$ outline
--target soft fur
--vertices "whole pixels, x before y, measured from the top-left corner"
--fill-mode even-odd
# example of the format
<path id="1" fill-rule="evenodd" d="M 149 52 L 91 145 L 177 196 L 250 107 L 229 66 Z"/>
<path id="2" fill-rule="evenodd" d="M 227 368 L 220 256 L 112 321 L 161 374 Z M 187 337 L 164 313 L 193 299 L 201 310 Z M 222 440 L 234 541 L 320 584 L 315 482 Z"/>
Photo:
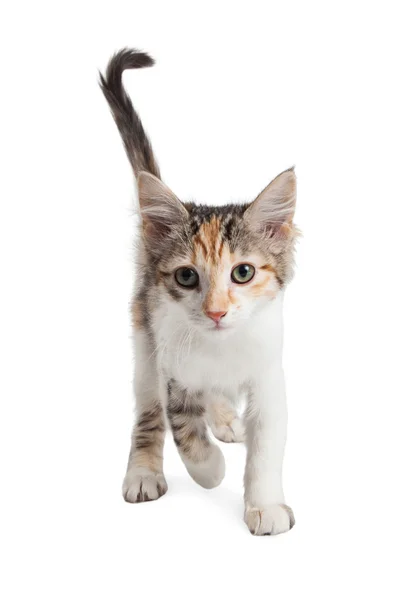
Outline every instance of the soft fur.
<path id="1" fill-rule="evenodd" d="M 208 424 L 216 437 L 227 442 L 247 440 L 247 458 L 245 477 L 245 520 L 251 532 L 257 535 L 279 534 L 288 530 L 294 525 L 293 511 L 285 504 L 282 486 L 282 465 L 286 435 L 286 402 L 282 360 L 282 301 L 285 287 L 292 275 L 294 247 L 297 231 L 293 224 L 296 195 L 296 177 L 293 169 L 285 170 L 267 186 L 252 203 L 214 207 L 181 202 L 161 180 L 159 168 L 140 120 L 122 84 L 123 70 L 151 66 L 154 62 L 147 54 L 131 50 L 122 50 L 111 59 L 101 85 L 121 135 L 137 180 L 141 220 L 141 236 L 138 257 L 139 275 L 132 310 L 135 339 L 135 387 L 137 414 L 123 493 L 128 503 L 155 500 L 168 490 L 163 471 L 163 450 L 166 422 L 170 425 L 178 451 L 189 473 L 198 484 L 210 489 L 222 481 L 225 468 L 223 454 L 209 436 Z M 177 282 L 177 270 L 183 267 L 194 271 L 198 278 L 195 288 L 186 287 Z M 244 265 L 254 273 L 253 279 L 240 284 L 232 278 L 237 265 Z M 235 402 L 243 392 L 247 401 L 243 425 L 236 412 Z"/>

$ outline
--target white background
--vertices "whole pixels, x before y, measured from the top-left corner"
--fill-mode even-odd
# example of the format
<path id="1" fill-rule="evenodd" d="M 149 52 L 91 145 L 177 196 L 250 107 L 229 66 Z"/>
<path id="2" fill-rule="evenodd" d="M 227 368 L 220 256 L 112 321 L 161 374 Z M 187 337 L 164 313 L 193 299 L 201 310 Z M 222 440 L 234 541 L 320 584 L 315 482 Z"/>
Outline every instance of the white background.
<path id="1" fill-rule="evenodd" d="M 399 41 L 396 2 L 151 2 L 3 2 L 1 21 L 1 315 L 1 412 L 0 416 L 2 599 L 20 599 L 233 598 L 398 598 L 399 532 L 399 176 Z M 228 473 L 220 488 L 207 492 L 189 479 L 168 437 L 164 464 L 170 492 L 159 501 L 136 506 L 123 503 L 120 490 L 128 454 L 132 414 L 132 352 L 128 307 L 133 281 L 134 185 L 118 134 L 97 84 L 97 68 L 104 68 L 112 52 L 126 45 L 149 51 L 158 61 L 154 69 L 126 74 L 126 84 L 153 142 L 166 183 L 182 198 L 212 203 L 252 199 L 278 173 L 296 163 L 299 188 L 297 222 L 304 234 L 298 248 L 296 277 L 287 292 L 285 350 L 290 422 L 285 467 L 285 493 L 298 521 L 293 531 L 277 537 L 253 538 L 242 521 L 242 477 L 246 450 L 241 446 L 224 446 Z"/>

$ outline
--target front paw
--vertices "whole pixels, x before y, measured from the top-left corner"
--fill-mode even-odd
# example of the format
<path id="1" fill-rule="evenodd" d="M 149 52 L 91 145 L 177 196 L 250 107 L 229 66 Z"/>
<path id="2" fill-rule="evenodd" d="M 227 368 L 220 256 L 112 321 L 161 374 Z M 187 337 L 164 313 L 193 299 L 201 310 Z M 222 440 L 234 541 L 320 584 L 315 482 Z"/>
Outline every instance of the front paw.
<path id="1" fill-rule="evenodd" d="M 284 504 L 271 504 L 262 509 L 254 508 L 250 506 L 246 508 L 245 515 L 245 521 L 251 533 L 258 536 L 279 534 L 290 530 L 295 524 L 294 514 L 291 508 Z"/>
<path id="2" fill-rule="evenodd" d="M 155 500 L 165 494 L 168 488 L 166 481 L 162 473 L 156 473 L 144 467 L 129 469 L 123 483 L 123 496 L 126 501 L 130 503 L 138 503 L 148 501 Z"/>

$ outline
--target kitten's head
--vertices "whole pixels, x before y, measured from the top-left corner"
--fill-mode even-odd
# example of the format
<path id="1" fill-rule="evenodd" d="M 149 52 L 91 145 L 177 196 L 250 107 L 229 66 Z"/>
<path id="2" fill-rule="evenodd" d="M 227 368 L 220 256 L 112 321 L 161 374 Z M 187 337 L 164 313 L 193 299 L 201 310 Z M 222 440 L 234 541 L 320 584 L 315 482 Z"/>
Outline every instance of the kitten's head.
<path id="1" fill-rule="evenodd" d="M 291 277 L 293 266 L 293 249 L 297 232 L 293 222 L 296 197 L 296 177 L 293 169 L 289 169 L 274 179 L 252 203 L 211 207 L 181 202 L 165 184 L 151 174 L 143 172 L 139 174 L 138 185 L 144 246 L 148 265 L 153 265 L 157 290 L 190 324 L 211 335 L 220 335 L 220 331 L 233 331 L 274 298 Z"/>

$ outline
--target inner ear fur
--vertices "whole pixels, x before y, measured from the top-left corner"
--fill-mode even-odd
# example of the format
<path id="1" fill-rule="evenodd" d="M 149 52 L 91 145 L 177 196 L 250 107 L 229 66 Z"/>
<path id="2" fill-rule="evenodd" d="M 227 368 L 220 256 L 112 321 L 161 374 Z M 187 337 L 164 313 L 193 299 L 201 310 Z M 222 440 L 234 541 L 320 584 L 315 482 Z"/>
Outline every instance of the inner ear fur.
<path id="1" fill-rule="evenodd" d="M 293 232 L 293 220 L 296 202 L 296 176 L 293 167 L 280 174 L 273 180 L 269 184 L 257 197 L 250 205 L 244 213 L 244 218 L 252 229 L 269 237 L 281 238 L 284 239 Z"/>
<path id="2" fill-rule="evenodd" d="M 188 217 L 187 210 L 175 194 L 159 179 L 153 175 L 147 172 L 140 172 L 137 179 L 139 204 L 143 227 L 144 235 L 159 239 L 163 236 L 168 235 L 175 228 L 184 222 Z"/>

